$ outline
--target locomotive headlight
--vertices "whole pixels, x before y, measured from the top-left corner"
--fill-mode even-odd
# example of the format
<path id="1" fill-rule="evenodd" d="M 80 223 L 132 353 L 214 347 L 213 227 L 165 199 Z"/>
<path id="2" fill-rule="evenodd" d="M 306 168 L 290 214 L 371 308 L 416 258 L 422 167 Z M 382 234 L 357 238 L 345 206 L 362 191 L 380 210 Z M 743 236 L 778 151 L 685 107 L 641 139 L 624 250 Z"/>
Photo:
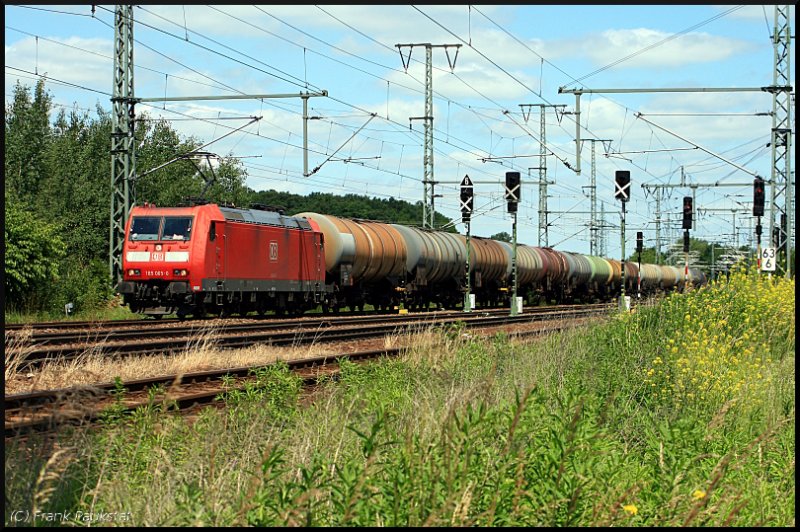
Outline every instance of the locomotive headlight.
<path id="1" fill-rule="evenodd" d="M 173 271 L 173 275 L 176 276 L 186 276 L 188 275 L 188 271 L 185 269 L 174 269 Z"/>
<path id="2" fill-rule="evenodd" d="M 139 276 L 140 274 L 140 270 L 138 269 L 129 269 L 127 273 L 128 273 L 129 276 Z"/>

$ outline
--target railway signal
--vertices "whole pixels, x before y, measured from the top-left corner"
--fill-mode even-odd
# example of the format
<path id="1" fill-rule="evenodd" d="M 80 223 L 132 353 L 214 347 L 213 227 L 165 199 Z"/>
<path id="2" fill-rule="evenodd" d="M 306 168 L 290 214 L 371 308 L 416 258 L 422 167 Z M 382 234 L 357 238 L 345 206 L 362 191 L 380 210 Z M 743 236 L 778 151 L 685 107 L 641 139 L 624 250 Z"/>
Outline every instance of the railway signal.
<path id="1" fill-rule="evenodd" d="M 629 301 L 631 297 L 625 295 L 625 207 L 626 203 L 630 198 L 630 186 L 631 180 L 630 171 L 624 170 L 617 170 L 615 173 L 615 199 L 621 200 L 621 286 L 620 307 L 625 310 L 630 310 Z"/>
<path id="2" fill-rule="evenodd" d="M 753 216 L 757 217 L 756 231 L 757 253 L 757 271 L 760 272 L 761 268 L 761 235 L 762 233 L 761 218 L 764 214 L 764 204 L 765 200 L 764 181 L 761 177 L 756 176 L 753 183 Z"/>
<path id="3" fill-rule="evenodd" d="M 506 172 L 505 179 L 505 198 L 508 203 L 508 213 L 517 213 L 517 205 L 521 197 L 521 177 L 520 172 Z"/>
<path id="4" fill-rule="evenodd" d="M 460 196 L 460 207 L 462 215 L 462 222 L 466 224 L 470 222 L 471 216 L 473 209 L 473 185 L 468 175 L 465 176 L 461 183 Z"/>
<path id="5" fill-rule="evenodd" d="M 627 202 L 629 200 L 630 182 L 630 171 L 618 170 L 615 174 L 615 198 L 623 202 Z"/>
<path id="6" fill-rule="evenodd" d="M 464 297 L 464 312 L 470 312 L 472 306 L 471 302 L 470 261 L 470 228 L 471 214 L 473 210 L 473 184 L 467 174 L 461 182 L 460 198 L 462 217 L 462 221 L 466 226 L 466 264 L 465 268 L 466 276 L 466 291 Z"/>
<path id="7" fill-rule="evenodd" d="M 686 230 L 692 229 L 692 221 L 693 213 L 692 196 L 685 196 L 683 199 L 683 221 L 682 228 Z"/>
<path id="8" fill-rule="evenodd" d="M 753 212 L 753 216 L 760 217 L 764 215 L 764 205 L 765 199 L 764 184 L 764 180 L 758 176 L 754 180 L 754 189 Z"/>
<path id="9" fill-rule="evenodd" d="M 637 274 L 637 299 L 641 299 L 641 253 L 643 249 L 643 232 L 639 231 L 636 238 L 637 258 L 638 263 Z"/>
<path id="10" fill-rule="evenodd" d="M 513 215 L 512 236 L 511 274 L 513 287 L 512 290 L 510 314 L 513 316 L 518 314 L 517 289 L 517 269 L 516 258 L 517 236 L 517 214 L 518 206 L 521 196 L 521 177 L 520 172 L 506 172 L 505 177 L 505 198 L 508 203 L 508 212 Z"/>

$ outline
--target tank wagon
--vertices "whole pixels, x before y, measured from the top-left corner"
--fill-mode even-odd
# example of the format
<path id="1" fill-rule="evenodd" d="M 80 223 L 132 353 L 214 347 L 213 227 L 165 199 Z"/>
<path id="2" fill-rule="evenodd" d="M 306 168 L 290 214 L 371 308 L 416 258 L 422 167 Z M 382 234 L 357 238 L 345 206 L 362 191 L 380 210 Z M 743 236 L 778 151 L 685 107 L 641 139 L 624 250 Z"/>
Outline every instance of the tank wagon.
<path id="1" fill-rule="evenodd" d="M 393 224 L 307 212 L 288 217 L 278 210 L 260 207 L 247 209 L 207 204 L 184 207 L 134 207 L 128 220 L 122 260 L 123 278 L 116 288 L 133 311 L 158 316 L 169 314 L 202 316 L 211 313 L 223 316 L 252 312 L 300 313 L 313 308 L 336 312 L 345 306 L 355 310 L 371 305 L 380 311 L 402 304 L 409 309 L 429 308 L 431 303 L 444 308 L 461 308 L 466 290 L 467 247 L 464 235 Z M 566 302 L 610 300 L 621 292 L 622 264 L 616 260 L 518 243 L 516 250 L 518 294 L 534 305 L 542 301 Z M 469 288 L 479 307 L 508 305 L 513 281 L 511 244 L 486 238 L 471 237 L 469 259 Z M 639 282 L 642 294 L 683 290 L 684 271 L 671 266 L 641 264 L 641 281 L 637 264 L 629 261 L 624 264 L 626 293 L 635 293 Z M 695 286 L 707 282 L 704 273 L 691 267 L 688 278 Z"/>

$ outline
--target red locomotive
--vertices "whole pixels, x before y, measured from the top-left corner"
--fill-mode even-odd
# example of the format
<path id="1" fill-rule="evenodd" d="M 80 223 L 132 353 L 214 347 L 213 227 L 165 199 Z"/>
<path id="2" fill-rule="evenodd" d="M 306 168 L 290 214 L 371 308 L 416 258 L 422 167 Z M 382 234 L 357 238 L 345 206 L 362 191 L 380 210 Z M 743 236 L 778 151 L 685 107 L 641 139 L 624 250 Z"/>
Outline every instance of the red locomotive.
<path id="1" fill-rule="evenodd" d="M 133 311 L 158 316 L 171 313 L 200 316 L 210 312 L 226 315 L 236 312 L 244 314 L 252 310 L 262 314 L 269 310 L 281 312 L 287 310 L 301 311 L 318 306 L 326 289 L 322 231 L 312 220 L 285 216 L 280 212 L 255 209 L 244 210 L 208 204 L 188 207 L 160 208 L 152 206 L 133 207 L 126 228 L 126 239 L 123 251 L 123 279 L 116 288 Z"/>

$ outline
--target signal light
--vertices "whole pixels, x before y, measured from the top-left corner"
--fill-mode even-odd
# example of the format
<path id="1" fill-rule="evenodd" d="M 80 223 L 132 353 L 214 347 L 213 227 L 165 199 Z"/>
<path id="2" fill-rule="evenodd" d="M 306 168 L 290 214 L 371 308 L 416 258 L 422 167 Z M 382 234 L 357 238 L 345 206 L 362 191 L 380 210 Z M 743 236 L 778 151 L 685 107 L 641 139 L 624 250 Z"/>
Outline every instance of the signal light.
<path id="1" fill-rule="evenodd" d="M 521 179 L 520 172 L 506 172 L 505 179 L 506 181 L 505 188 L 506 186 L 505 197 L 508 203 L 508 212 L 513 213 L 517 212 L 517 204 L 520 200 L 521 196 Z"/>
<path id="2" fill-rule="evenodd" d="M 683 198 L 683 220 L 682 229 L 692 229 L 692 216 L 693 212 L 692 203 L 692 196 L 687 196 Z"/>
<path id="3" fill-rule="evenodd" d="M 636 248 L 638 253 L 641 253 L 643 249 L 643 232 L 639 231 L 638 233 L 637 231 L 636 244 Z"/>
<path id="4" fill-rule="evenodd" d="M 764 215 L 764 204 L 765 200 L 764 187 L 764 180 L 757 176 L 754 180 L 754 190 L 753 211 L 753 215 L 759 217 Z"/>
<path id="5" fill-rule="evenodd" d="M 462 217 L 462 223 L 469 223 L 473 209 L 473 187 L 468 175 L 465 175 L 464 179 L 461 184 L 460 197 Z"/>
<path id="6" fill-rule="evenodd" d="M 471 218 L 472 207 L 473 203 L 473 198 L 471 194 L 466 193 L 462 191 L 461 194 L 461 199 L 462 205 L 465 205 L 467 207 L 462 207 L 462 222 L 465 223 L 469 222 Z"/>
<path id="7" fill-rule="evenodd" d="M 629 201 L 630 181 L 630 171 L 622 170 L 615 171 L 615 198 L 624 202 Z"/>

